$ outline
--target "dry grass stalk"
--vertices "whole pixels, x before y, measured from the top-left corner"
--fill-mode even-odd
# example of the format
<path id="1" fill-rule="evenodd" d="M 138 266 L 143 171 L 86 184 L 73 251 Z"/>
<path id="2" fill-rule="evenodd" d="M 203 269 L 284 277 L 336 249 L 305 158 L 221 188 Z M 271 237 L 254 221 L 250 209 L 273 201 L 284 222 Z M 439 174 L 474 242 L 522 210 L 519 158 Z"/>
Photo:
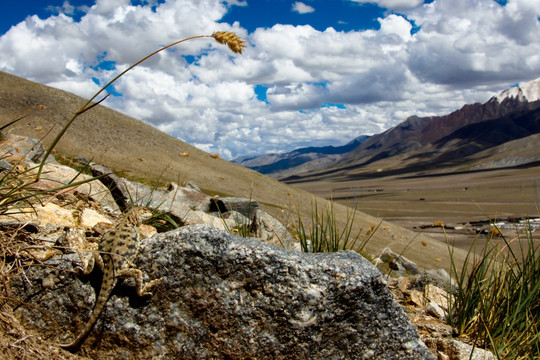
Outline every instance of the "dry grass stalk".
<path id="1" fill-rule="evenodd" d="M 74 113 L 72 117 L 57 135 L 48 148 L 38 168 L 36 180 L 39 180 L 45 163 L 45 160 L 77 117 L 82 114 L 98 105 L 106 99 L 111 93 L 106 94 L 102 99 L 96 102 L 93 102 L 97 97 L 123 75 L 149 58 L 169 48 L 193 39 L 213 37 L 217 41 L 222 44 L 226 44 L 233 52 L 241 54 L 243 49 L 246 47 L 245 42 L 237 35 L 233 32 L 219 31 L 221 32 L 215 32 L 211 35 L 201 35 L 189 37 L 172 43 L 161 48 L 151 53 L 127 68 L 115 77 L 94 94 L 79 110 Z"/>

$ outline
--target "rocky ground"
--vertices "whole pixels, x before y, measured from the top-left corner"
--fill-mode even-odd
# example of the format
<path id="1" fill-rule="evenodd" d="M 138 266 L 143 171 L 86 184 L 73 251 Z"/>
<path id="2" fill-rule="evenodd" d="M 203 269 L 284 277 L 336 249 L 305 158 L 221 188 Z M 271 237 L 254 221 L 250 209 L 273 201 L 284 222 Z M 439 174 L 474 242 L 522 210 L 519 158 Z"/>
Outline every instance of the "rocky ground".
<path id="1" fill-rule="evenodd" d="M 119 178 L 102 166 L 92 165 L 93 174 L 102 179 L 72 189 L 56 191 L 47 196 L 29 212 L 0 216 L 2 255 L 1 279 L 5 287 L 1 295 L 0 330 L 0 347 L 9 359 L 111 357 L 138 358 L 159 357 L 159 349 L 172 356 L 172 348 L 190 358 L 243 358 L 242 354 L 257 358 L 256 348 L 262 350 L 260 358 L 346 358 L 350 357 L 407 358 L 470 359 L 492 359 L 493 355 L 473 346 L 468 339 L 455 338 L 451 327 L 444 322 L 447 312 L 451 279 L 444 270 L 424 271 L 410 261 L 386 248 L 374 261 L 386 277 L 355 253 L 313 255 L 303 254 L 285 227 L 260 209 L 255 200 L 211 197 L 200 192 L 194 184 L 184 188 L 173 184 L 169 189 L 154 189 Z M 155 269 L 169 263 L 165 255 L 177 251 L 170 261 L 175 269 L 163 286 L 179 292 L 180 303 L 170 302 L 170 295 L 163 295 L 145 305 L 131 300 L 123 287 L 110 301 L 111 305 L 104 315 L 111 322 L 98 328 L 114 340 L 97 337 L 75 355 L 60 349 L 54 342 L 65 327 L 77 329 L 82 314 L 92 310 L 94 291 L 91 281 L 80 281 L 69 269 L 81 254 L 78 250 L 89 247 L 116 222 L 115 216 L 133 200 L 138 203 L 164 212 L 152 225 L 139 230 L 146 235 L 148 252 L 137 263 L 155 278 L 162 272 Z M 41 190 L 51 189 L 72 179 L 86 177 L 67 167 L 52 163 L 46 167 L 46 179 L 34 184 Z M 31 167 L 31 159 L 15 158 L 0 164 L 7 170 L 19 165 L 22 172 Z M 144 333 L 140 328 L 164 322 L 168 334 Z M 83 234 L 82 243 L 65 236 L 78 228 Z M 133 317 L 128 321 L 116 324 L 116 310 Z M 174 222 L 185 230 L 155 235 L 159 231 L 167 231 Z M 257 240 L 243 240 L 233 234 L 246 231 Z M 191 342 L 198 338 L 209 342 L 204 348 Z M 174 310 L 179 316 L 168 320 L 160 314 L 170 314 Z M 429 350 L 416 341 L 416 331 Z M 372 309 L 370 302 L 386 305 Z M 66 288 L 76 290 L 66 298 Z M 149 311 L 148 316 L 141 316 L 140 311 Z M 260 323 L 261 313 L 268 318 Z M 388 297 L 388 288 L 394 297 Z"/>

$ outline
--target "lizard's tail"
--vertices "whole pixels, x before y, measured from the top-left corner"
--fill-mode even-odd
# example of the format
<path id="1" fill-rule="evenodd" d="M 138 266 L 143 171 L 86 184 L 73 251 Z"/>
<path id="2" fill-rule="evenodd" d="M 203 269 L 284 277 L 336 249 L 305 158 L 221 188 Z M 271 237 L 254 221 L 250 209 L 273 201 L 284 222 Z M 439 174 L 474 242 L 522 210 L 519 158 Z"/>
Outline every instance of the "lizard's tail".
<path id="1" fill-rule="evenodd" d="M 69 351 L 77 351 L 87 337 L 97 321 L 102 311 L 105 306 L 114 286 L 115 286 L 116 280 L 112 271 L 110 272 L 105 271 L 99 296 L 98 297 L 94 309 L 90 318 L 84 329 L 71 343 L 67 344 L 59 344 L 59 346 Z"/>

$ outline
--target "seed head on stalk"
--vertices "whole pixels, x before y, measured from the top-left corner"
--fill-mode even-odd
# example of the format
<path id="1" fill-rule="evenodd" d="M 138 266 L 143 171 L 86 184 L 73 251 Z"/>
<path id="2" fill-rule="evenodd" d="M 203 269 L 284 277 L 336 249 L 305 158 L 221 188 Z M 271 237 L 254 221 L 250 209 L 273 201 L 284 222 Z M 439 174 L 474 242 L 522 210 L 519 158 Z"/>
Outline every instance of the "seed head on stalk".
<path id="1" fill-rule="evenodd" d="M 228 45 L 228 46 L 232 52 L 241 54 L 243 50 L 246 46 L 244 41 L 237 35 L 233 32 L 219 31 L 221 32 L 213 32 L 212 37 L 219 43 Z"/>
<path id="2" fill-rule="evenodd" d="M 218 43 L 227 45 L 234 53 L 241 54 L 243 50 L 246 46 L 244 41 L 234 32 L 223 31 L 213 32 L 213 35 L 201 35 L 189 37 L 172 43 L 157 50 L 146 56 L 123 71 L 104 86 L 78 110 L 68 122 L 61 130 L 48 148 L 39 166 L 37 174 L 34 182 L 39 181 L 46 160 L 48 156 L 77 117 L 87 111 L 99 104 L 107 98 L 109 94 L 108 94 L 99 101 L 92 103 L 94 99 L 119 78 L 133 68 L 149 58 L 162 51 L 186 41 L 198 38 L 204 38 L 213 37 Z"/>

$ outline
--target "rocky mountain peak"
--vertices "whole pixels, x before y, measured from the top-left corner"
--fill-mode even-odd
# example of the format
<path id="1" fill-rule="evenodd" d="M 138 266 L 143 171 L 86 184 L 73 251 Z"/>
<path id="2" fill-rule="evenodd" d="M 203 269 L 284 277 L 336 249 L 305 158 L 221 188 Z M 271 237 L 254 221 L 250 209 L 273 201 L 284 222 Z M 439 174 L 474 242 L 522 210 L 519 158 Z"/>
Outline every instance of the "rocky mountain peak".
<path id="1" fill-rule="evenodd" d="M 500 103 L 507 99 L 516 99 L 521 102 L 532 102 L 540 100 L 540 78 L 524 83 L 518 85 L 505 90 L 501 92 L 496 96 L 491 99 L 498 101 L 496 102 Z"/>

